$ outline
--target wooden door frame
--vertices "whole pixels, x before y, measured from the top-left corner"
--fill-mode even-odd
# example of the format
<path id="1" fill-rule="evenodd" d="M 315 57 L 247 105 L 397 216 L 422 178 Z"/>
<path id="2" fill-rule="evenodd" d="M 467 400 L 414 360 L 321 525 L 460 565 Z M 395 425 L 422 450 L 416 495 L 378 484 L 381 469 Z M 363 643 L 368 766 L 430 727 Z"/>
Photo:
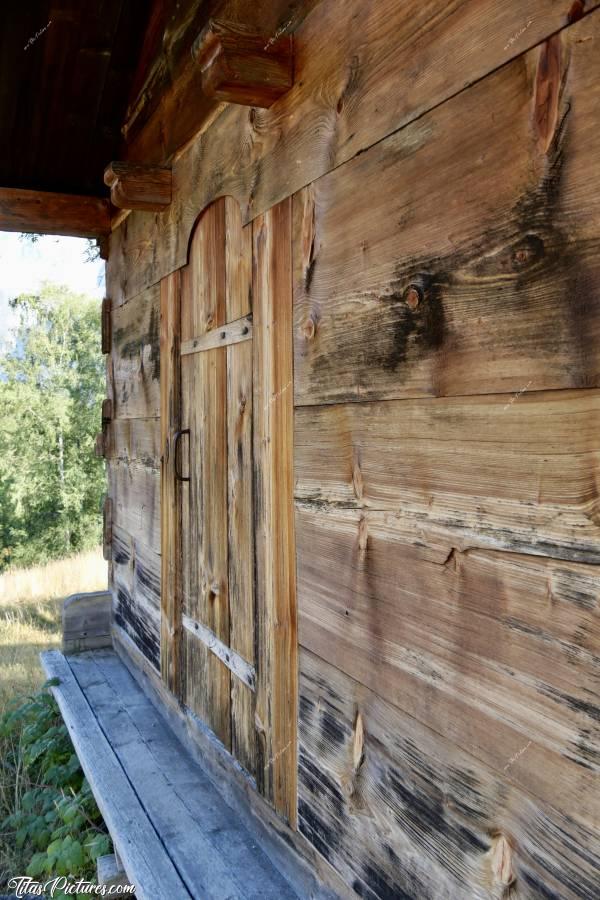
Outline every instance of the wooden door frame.
<path id="1" fill-rule="evenodd" d="M 252 229 L 254 473 L 254 534 L 256 561 L 257 672 L 255 721 L 258 747 L 257 788 L 294 828 L 297 820 L 297 745 L 298 657 L 293 486 L 293 370 L 292 299 L 292 202 L 290 197 L 258 217 L 247 227 Z M 176 480 L 172 441 L 180 423 L 181 400 L 179 366 L 181 269 L 161 280 L 161 318 L 160 341 L 161 363 L 161 675 L 167 687 L 177 698 L 181 699 L 181 532 L 179 488 Z"/>

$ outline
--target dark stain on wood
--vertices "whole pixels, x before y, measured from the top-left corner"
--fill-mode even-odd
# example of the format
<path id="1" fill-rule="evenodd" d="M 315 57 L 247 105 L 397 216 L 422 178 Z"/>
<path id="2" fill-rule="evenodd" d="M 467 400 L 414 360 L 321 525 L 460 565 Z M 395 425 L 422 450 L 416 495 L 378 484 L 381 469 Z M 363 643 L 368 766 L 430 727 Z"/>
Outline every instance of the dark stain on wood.
<path id="1" fill-rule="evenodd" d="M 299 829 L 325 859 L 330 862 L 332 853 L 336 847 L 337 841 L 335 830 L 324 823 L 314 810 L 311 805 L 300 798 L 298 809 Z"/>
<path id="2" fill-rule="evenodd" d="M 445 317 L 443 299 L 443 290 L 445 285 L 449 284 L 449 275 L 440 272 L 432 273 L 422 271 L 415 274 L 404 272 L 399 268 L 396 272 L 396 280 L 392 286 L 392 294 L 382 297 L 382 302 L 391 305 L 393 318 L 391 347 L 386 348 L 386 354 L 378 361 L 386 371 L 396 371 L 402 363 L 406 363 L 410 355 L 422 356 L 428 353 L 437 351 L 443 346 L 445 337 Z M 419 291 L 422 300 L 416 305 L 407 302 L 407 298 L 415 290 Z"/>
<path id="3" fill-rule="evenodd" d="M 115 611 L 115 623 L 123 629 L 134 642 L 138 648 L 154 667 L 158 670 L 160 665 L 160 653 L 158 628 L 154 622 L 144 615 L 139 605 L 135 603 L 128 590 L 122 584 L 118 584 Z"/>

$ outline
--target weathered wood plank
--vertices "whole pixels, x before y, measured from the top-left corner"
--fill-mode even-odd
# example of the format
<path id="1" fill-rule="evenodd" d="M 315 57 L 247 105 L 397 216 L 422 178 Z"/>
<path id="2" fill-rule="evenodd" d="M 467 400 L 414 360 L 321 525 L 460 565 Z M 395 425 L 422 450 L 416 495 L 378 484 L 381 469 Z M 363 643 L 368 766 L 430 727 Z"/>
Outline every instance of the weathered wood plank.
<path id="1" fill-rule="evenodd" d="M 597 492 L 599 391 L 526 392 L 519 395 L 488 395 L 480 397 L 376 402 L 297 408 L 295 414 L 295 496 L 300 499 L 359 508 L 409 512 L 424 523 L 450 525 L 462 531 L 470 544 L 594 563 L 600 563 L 600 527 Z"/>
<path id="2" fill-rule="evenodd" d="M 179 356 L 181 331 L 181 277 L 178 271 L 161 281 L 160 298 L 160 359 L 162 375 L 160 382 L 161 415 L 160 422 L 161 464 L 161 544 L 162 565 L 161 574 L 161 674 L 168 687 L 177 697 L 181 696 L 182 659 L 181 654 L 181 606 L 182 526 L 181 485 L 176 476 L 176 454 L 175 435 L 181 426 L 181 377 Z"/>
<path id="3" fill-rule="evenodd" d="M 72 669 L 127 776 L 138 793 L 146 811 L 193 896 L 216 900 L 284 900 L 291 900 L 297 896 L 263 852 L 255 830 L 250 831 L 224 800 L 201 766 L 197 765 L 171 731 L 160 710 L 156 710 L 119 659 L 112 652 L 88 654 L 73 660 Z"/>
<path id="4" fill-rule="evenodd" d="M 110 561 L 112 557 L 112 540 L 113 518 L 113 502 L 111 496 L 105 495 L 102 507 L 102 533 L 103 557 L 106 561 Z"/>
<path id="5" fill-rule="evenodd" d="M 250 315 L 214 329 L 201 336 L 184 342 L 181 347 L 181 355 L 183 356 L 219 347 L 226 347 L 252 339 L 252 319 Z"/>
<path id="6" fill-rule="evenodd" d="M 600 765 L 600 718 L 595 697 L 600 678 L 597 617 L 600 589 L 595 566 L 469 548 L 453 529 L 431 528 L 417 517 L 317 507 L 297 503 L 298 591 L 300 643 L 498 771 L 525 745 L 527 750 L 510 764 L 510 779 L 542 799 L 589 822 L 598 821 L 598 801 L 590 787 Z"/>
<path id="7" fill-rule="evenodd" d="M 160 285 L 141 293 L 123 305 L 113 309 L 112 322 L 112 350 L 109 366 L 109 382 L 112 392 L 114 418 L 151 418 L 160 416 Z"/>
<path id="8" fill-rule="evenodd" d="M 113 535 L 112 585 L 114 622 L 136 645 L 155 669 L 160 669 L 161 625 L 161 557 L 143 543 L 142 539 L 131 536 L 126 531 L 116 526 Z"/>
<path id="9" fill-rule="evenodd" d="M 412 897 L 422 900 L 453 900 L 479 898 L 594 897 L 599 863 L 598 819 L 593 829 L 511 783 L 510 771 L 498 773 L 319 658 L 302 649 L 300 656 L 300 708 L 299 829 L 340 872 L 359 896 L 371 898 Z"/>
<path id="10" fill-rule="evenodd" d="M 255 543 L 256 551 L 256 600 L 259 658 L 256 709 L 259 750 L 257 780 L 263 792 L 279 812 L 294 825 L 296 818 L 297 625 L 296 618 L 295 551 L 293 504 L 293 407 L 291 257 L 291 200 L 286 200 L 253 222 L 254 388 Z"/>
<path id="11" fill-rule="evenodd" d="M 136 895 L 147 900 L 167 894 L 176 897 L 191 897 L 147 816 L 134 789 L 124 772 L 91 710 L 64 657 L 56 651 L 48 651 L 42 654 L 42 663 L 47 677 L 59 679 L 59 685 L 52 689 L 83 769 L 93 791 L 104 820 L 117 845 L 126 870 L 136 886 Z M 137 836 L 135 842 L 130 838 L 133 833 Z"/>
<path id="12" fill-rule="evenodd" d="M 230 618 L 230 647 L 251 664 L 255 664 L 256 625 L 254 595 L 253 470 L 252 447 L 253 413 L 253 352 L 252 341 L 227 347 L 227 435 L 229 596 Z M 252 226 L 242 228 L 240 208 L 232 198 L 226 198 L 226 299 L 226 317 L 229 322 L 239 322 L 251 317 L 252 267 Z M 234 677 L 231 686 L 231 718 L 232 754 L 256 778 L 256 756 L 255 693 Z"/>
<path id="13" fill-rule="evenodd" d="M 111 594 L 107 591 L 98 591 L 82 594 L 75 594 L 66 598 L 62 607 L 62 649 L 65 654 L 112 646 L 110 629 Z"/>
<path id="14" fill-rule="evenodd" d="M 566 25 L 566 9 L 551 0 L 510 1 L 500 4 L 493 0 L 468 0 L 441 11 L 435 2 L 385 0 L 365 6 L 364 0 L 346 0 L 342 16 L 337 0 L 321 0 L 295 32 L 295 86 L 269 110 L 250 111 L 231 106 L 183 151 L 173 168 L 174 189 L 172 209 L 152 222 L 135 212 L 113 236 L 107 276 L 113 298 L 125 291 L 127 297 L 185 264 L 190 231 L 198 213 L 219 196 L 229 194 L 238 200 L 246 223 L 279 201 L 355 156 Z M 564 31 L 565 56 L 573 47 L 572 66 L 587 86 L 580 91 L 593 109 L 592 47 L 578 42 L 588 34 L 585 20 Z M 454 126 L 420 123 L 407 132 L 401 156 L 445 130 L 452 142 L 466 117 L 454 102 Z M 445 161 L 450 149 L 445 143 L 444 163 L 439 170 L 443 186 L 433 185 L 429 201 L 434 207 L 433 218 L 423 210 L 422 216 L 428 227 L 441 211 L 439 201 L 456 177 Z M 502 113 L 508 123 L 495 126 L 505 142 L 520 144 L 517 122 L 528 115 L 523 106 L 514 124 L 511 109 Z M 144 154 L 172 142 L 172 130 L 164 137 L 164 121 L 159 116 L 151 139 L 144 143 Z M 392 186 L 385 177 L 380 182 L 403 208 L 405 188 Z M 175 130 L 187 115 L 177 99 L 171 98 Z M 127 261 L 144 247 L 154 247 L 132 271 Z M 417 193 L 419 183 L 429 186 L 429 180 L 407 174 L 406 183 Z M 431 252 L 443 256 L 454 251 L 454 245 L 447 239 Z M 593 115 L 574 109 L 571 115 L 593 127 Z M 487 100 L 488 111 L 504 108 L 505 96 Z M 495 143 L 502 158 L 504 148 L 486 124 L 490 135 L 486 155 Z M 365 256 L 360 247 L 362 231 L 351 250 L 358 260 Z M 415 262 L 426 246 L 415 233 Z M 398 247 L 390 257 L 408 262 L 406 251 Z M 489 177 L 479 179 L 480 167 L 474 164 L 472 177 L 489 186 Z M 452 151 L 458 159 L 466 151 L 456 143 Z M 386 219 L 376 212 L 372 218 L 378 228 Z M 346 215 L 343 225 L 360 220 L 354 209 L 352 218 Z M 390 226 L 406 216 L 391 214 Z M 462 129 L 462 139 L 468 143 L 470 129 Z M 596 1 L 586 4 L 586 11 L 595 7 Z M 464 197 L 464 191 L 457 182 L 456 191 Z"/>
<path id="15" fill-rule="evenodd" d="M 158 470 L 134 462 L 130 463 L 122 460 L 111 460 L 108 469 L 109 490 L 113 505 L 112 515 L 114 524 L 118 525 L 130 534 L 143 540 L 145 544 L 158 554 L 161 550 L 160 495 L 160 475 Z"/>
<path id="16" fill-rule="evenodd" d="M 189 475 L 191 480 L 183 489 L 182 543 L 183 595 L 185 613 L 208 628 L 225 644 L 229 643 L 227 448 L 227 352 L 225 347 L 181 357 L 182 426 L 189 429 Z M 192 238 L 189 265 L 182 271 L 181 334 L 182 343 L 226 324 L 225 289 L 225 202 L 222 198 L 202 214 Z M 231 746 L 230 697 L 231 680 L 228 668 L 200 642 L 186 635 L 186 702 L 212 729 L 227 748 Z"/>
<path id="17" fill-rule="evenodd" d="M 10 188 L 0 188 L 0 230 L 7 231 L 27 232 L 83 237 L 100 237 L 110 234 L 110 213 L 108 201 L 103 198 Z"/>
<path id="18" fill-rule="evenodd" d="M 131 419 L 115 419 L 107 430 L 104 446 L 104 455 L 110 459 L 118 459 L 128 462 L 137 462 L 147 467 L 154 468 L 160 468 L 161 448 L 161 437 L 160 432 L 161 420 L 157 418 L 135 418 Z"/>
<path id="19" fill-rule="evenodd" d="M 239 814 L 249 829 L 256 829 L 270 857 L 291 882 L 302 886 L 298 892 L 301 897 L 313 897 L 317 900 L 353 900 L 354 896 L 331 865 L 322 857 L 302 834 L 291 828 L 255 788 L 255 784 L 241 766 L 232 765 L 231 756 L 200 721 L 180 704 L 166 688 L 159 675 L 126 635 L 119 630 L 115 635 L 115 650 L 131 675 L 149 697 L 153 705 L 167 720 L 177 739 L 219 787 L 220 792 L 229 806 Z"/>
<path id="20" fill-rule="evenodd" d="M 600 65 L 596 47 L 600 18 L 596 13 L 502 69 L 306 189 L 295 198 L 295 400 L 300 405 L 350 400 L 469 394 L 598 386 L 600 382 L 600 322 L 595 298 L 600 282 L 600 255 L 596 228 L 600 211 L 596 195 L 584 187 L 598 153 L 593 116 L 598 97 Z"/>

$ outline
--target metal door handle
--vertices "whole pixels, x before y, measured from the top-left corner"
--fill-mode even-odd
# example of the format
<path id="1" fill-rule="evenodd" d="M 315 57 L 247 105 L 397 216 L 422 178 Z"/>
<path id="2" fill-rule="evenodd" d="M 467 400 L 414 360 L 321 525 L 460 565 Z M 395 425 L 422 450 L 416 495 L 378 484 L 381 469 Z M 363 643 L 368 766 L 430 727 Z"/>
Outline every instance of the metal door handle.
<path id="1" fill-rule="evenodd" d="M 179 456 L 178 452 L 180 439 L 183 435 L 190 435 L 190 429 L 182 429 L 184 430 L 179 430 L 175 433 L 173 441 L 174 465 L 175 479 L 181 482 L 190 482 L 190 477 L 183 476 L 180 472 L 178 462 L 179 464 Z"/>

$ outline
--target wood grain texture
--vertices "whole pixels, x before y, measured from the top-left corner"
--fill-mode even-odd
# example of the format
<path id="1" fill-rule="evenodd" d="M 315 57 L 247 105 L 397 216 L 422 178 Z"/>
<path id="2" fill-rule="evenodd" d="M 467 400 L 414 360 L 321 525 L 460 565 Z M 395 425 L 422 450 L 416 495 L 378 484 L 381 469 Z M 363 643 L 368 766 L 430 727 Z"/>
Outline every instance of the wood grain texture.
<path id="1" fill-rule="evenodd" d="M 252 321 L 251 316 L 247 316 L 222 326 L 219 328 L 215 328 L 201 336 L 185 342 L 181 348 L 181 354 L 186 355 L 223 346 L 228 346 L 250 340 L 252 339 Z"/>
<path id="2" fill-rule="evenodd" d="M 0 230 L 8 231 L 62 235 L 80 237 L 100 237 L 110 234 L 110 214 L 108 201 L 100 197 L 83 196 L 10 188 L 0 188 Z"/>
<path id="3" fill-rule="evenodd" d="M 134 643 L 147 660 L 155 669 L 160 670 L 161 645 L 161 556 L 143 543 L 143 535 L 134 537 L 118 526 L 115 526 L 113 537 L 112 581 L 111 588 L 113 599 L 113 626 L 122 630 Z"/>
<path id="4" fill-rule="evenodd" d="M 136 462 L 129 462 L 122 460 L 111 460 L 108 469 L 109 492 L 113 503 L 112 513 L 113 522 L 135 537 L 139 537 L 152 549 L 157 553 L 161 553 L 160 500 L 160 474 L 158 470 L 144 466 Z"/>
<path id="5" fill-rule="evenodd" d="M 291 258 L 291 200 L 286 200 L 253 222 L 254 424 L 256 591 L 259 656 L 256 707 L 257 726 L 259 730 L 259 757 L 257 780 L 262 791 L 280 813 L 294 825 L 296 820 L 297 627 L 296 618 L 295 549 L 293 507 L 293 406 Z"/>
<path id="6" fill-rule="evenodd" d="M 207 627 L 225 644 L 229 644 L 230 621 L 228 575 L 227 417 L 227 352 L 225 347 L 181 357 L 182 425 L 189 430 L 189 473 L 191 480 L 183 489 L 182 537 L 183 607 L 186 614 Z M 182 271 L 182 343 L 226 324 L 225 233 L 225 200 L 219 200 L 203 213 L 192 236 L 188 266 Z M 186 658 L 185 697 L 187 705 L 206 722 L 227 748 L 231 748 L 231 679 L 229 669 L 197 639 L 186 631 L 184 638 Z"/>
<path id="7" fill-rule="evenodd" d="M 117 419 L 111 423 L 107 430 L 107 436 L 104 444 L 106 457 L 132 462 L 134 461 L 151 468 L 160 468 L 161 450 L 161 420 L 157 418 L 135 418 L 131 419 Z"/>
<path id="8" fill-rule="evenodd" d="M 113 415 L 115 419 L 144 418 L 154 418 L 160 416 L 160 285 L 143 292 L 124 304 L 113 309 L 112 320 L 112 350 L 108 370 L 108 379 L 113 401 Z"/>
<path id="9" fill-rule="evenodd" d="M 113 237 L 107 275 L 112 296 L 132 295 L 185 263 L 189 233 L 199 211 L 224 194 L 236 197 L 246 223 L 281 200 L 360 153 L 566 25 L 566 9 L 551 0 L 498 3 L 493 0 L 471 0 L 440 9 L 435 0 L 416 2 L 347 0 L 341 16 L 337 0 L 321 0 L 295 31 L 295 86 L 269 110 L 256 111 L 230 106 L 181 155 L 173 167 L 174 190 L 172 207 L 153 222 L 134 212 Z M 577 70 L 583 78 L 595 51 L 579 41 L 587 29 L 585 20 L 564 32 L 565 49 L 574 46 Z M 426 128 L 416 124 L 403 143 L 404 156 L 426 139 Z M 127 259 L 145 246 L 157 248 L 134 269 L 129 269 Z M 164 144 L 164 134 L 159 127 L 145 147 L 145 153 Z M 447 132 L 452 141 L 468 116 L 454 113 L 454 127 Z M 503 140 L 520 144 L 510 120 Z M 488 116 L 507 101 L 504 97 L 488 101 Z M 402 189 L 389 189 L 401 204 Z M 447 240 L 445 253 L 454 251 L 454 244 Z M 392 253 L 407 262 L 404 250 Z M 463 129 L 463 139 L 468 142 L 470 129 Z M 418 191 L 418 185 L 411 176 L 412 191 Z M 383 220 L 378 214 L 374 220 L 379 226 Z M 456 157 L 464 152 L 456 145 Z M 595 103 L 589 94 L 590 110 Z"/>
<path id="10" fill-rule="evenodd" d="M 58 683 L 52 690 L 85 773 L 107 826 L 116 843 L 126 870 L 136 886 L 136 894 L 143 900 L 159 896 L 165 891 L 169 895 L 188 899 L 192 897 L 147 815 L 145 810 L 108 741 L 65 658 L 56 651 L 47 651 L 42 656 L 42 664 L 48 679 L 57 679 Z"/>
<path id="11" fill-rule="evenodd" d="M 511 781 L 510 772 L 496 772 L 313 654 L 300 651 L 299 829 L 338 871 L 359 896 L 367 898 L 417 898 L 421 900 L 443 900 L 546 897 L 589 898 L 595 896 L 598 860 L 598 823 L 592 828 L 539 800 Z"/>
<path id="12" fill-rule="evenodd" d="M 169 724 L 175 735 L 195 761 L 204 768 L 212 781 L 218 783 L 220 792 L 230 807 L 238 813 L 249 828 L 257 831 L 270 857 L 291 882 L 299 886 L 297 893 L 302 897 L 311 897 L 315 900 L 353 900 L 354 895 L 335 870 L 303 835 L 290 827 L 256 789 L 253 781 L 241 767 L 232 765 L 230 755 L 197 718 L 184 709 L 167 690 L 159 675 L 127 636 L 120 629 L 115 635 L 114 643 L 115 651 L 135 680 Z"/>
<path id="13" fill-rule="evenodd" d="M 154 60 L 144 73 L 144 83 L 140 83 L 130 107 L 123 130 L 126 140 L 128 158 L 142 161 L 161 163 L 176 157 L 190 140 L 201 131 L 206 129 L 223 108 L 223 104 L 205 95 L 202 86 L 202 73 L 192 56 L 192 49 L 200 31 L 210 16 L 216 15 L 229 21 L 239 23 L 259 34 L 266 34 L 265 43 L 292 32 L 318 0 L 259 0 L 250 5 L 246 0 L 211 0 L 201 3 L 195 0 L 188 4 L 171 3 L 171 18 L 165 30 L 154 27 Z M 165 5 L 161 4 L 159 15 L 165 16 Z"/>
<path id="14" fill-rule="evenodd" d="M 598 151 L 593 119 L 598 87 L 597 44 L 600 20 L 596 14 L 551 39 L 299 193 L 295 200 L 295 400 L 300 405 L 351 400 L 450 395 L 598 386 L 600 378 L 597 335 L 600 330 L 594 299 L 600 278 L 596 222 L 600 213 L 597 195 L 584 187 Z"/>
<path id="15" fill-rule="evenodd" d="M 63 601 L 61 622 L 62 626 L 62 651 L 66 654 L 112 646 L 110 631 L 111 607 L 111 594 L 107 591 L 96 591 L 82 594 L 75 594 L 68 597 Z"/>
<path id="16" fill-rule="evenodd" d="M 177 697 L 181 697 L 182 657 L 181 645 L 182 641 L 181 609 L 182 605 L 182 485 L 176 478 L 177 465 L 175 436 L 181 425 L 181 383 L 180 360 L 181 316 L 181 275 L 176 271 L 161 281 L 160 296 L 160 361 L 162 376 L 160 380 L 161 510 L 161 550 L 162 558 L 161 581 L 161 674 L 168 687 Z"/>
<path id="17" fill-rule="evenodd" d="M 224 663 L 233 675 L 251 690 L 255 691 L 256 681 L 256 672 L 254 666 L 249 663 L 242 656 L 218 639 L 210 629 L 183 613 L 182 620 L 183 626 L 187 632 L 199 640 L 220 660 Z M 232 726 L 234 718 L 232 714 Z"/>
<path id="18" fill-rule="evenodd" d="M 465 543 L 597 564 L 600 560 L 600 526 L 597 487 L 600 394 L 597 390 L 493 395 L 474 397 L 359 403 L 296 408 L 295 416 L 295 496 L 299 499 L 342 506 L 402 512 L 425 524 L 451 526 L 461 533 Z"/>
<path id="19" fill-rule="evenodd" d="M 213 19 L 206 24 L 193 47 L 193 54 L 202 74 L 202 86 L 205 96 L 230 103 L 268 108 L 292 87 L 293 81 L 293 51 L 292 38 L 288 35 L 275 37 L 263 34 L 258 35 L 239 23 Z"/>
<path id="20" fill-rule="evenodd" d="M 170 205 L 172 197 L 172 173 L 170 167 L 162 166 L 149 166 L 119 161 L 112 161 L 104 171 L 104 183 L 110 187 L 112 205 L 119 209 L 150 211 L 162 211 Z"/>
<path id="21" fill-rule="evenodd" d="M 251 340 L 227 346 L 227 448 L 228 492 L 228 535 L 230 630 L 229 642 L 231 649 L 253 665 L 256 661 L 255 571 L 253 517 L 254 494 L 253 487 L 253 344 Z M 232 198 L 225 198 L 226 254 L 226 317 L 228 322 L 243 322 L 251 317 L 252 265 L 252 226 L 242 228 L 240 208 Z M 232 753 L 250 774 L 256 777 L 257 756 L 255 714 L 255 693 L 235 677 L 231 684 L 231 717 Z"/>
<path id="22" fill-rule="evenodd" d="M 297 503 L 298 593 L 300 643 L 499 772 L 503 770 L 515 754 L 528 747 L 507 766 L 511 781 L 566 812 L 590 823 L 598 822 L 598 801 L 591 788 L 600 764 L 600 737 L 596 691 L 599 679 L 597 614 L 599 590 L 596 567 L 529 556 L 474 549 L 454 529 L 432 528 L 417 519 L 386 513 L 320 508 Z"/>

